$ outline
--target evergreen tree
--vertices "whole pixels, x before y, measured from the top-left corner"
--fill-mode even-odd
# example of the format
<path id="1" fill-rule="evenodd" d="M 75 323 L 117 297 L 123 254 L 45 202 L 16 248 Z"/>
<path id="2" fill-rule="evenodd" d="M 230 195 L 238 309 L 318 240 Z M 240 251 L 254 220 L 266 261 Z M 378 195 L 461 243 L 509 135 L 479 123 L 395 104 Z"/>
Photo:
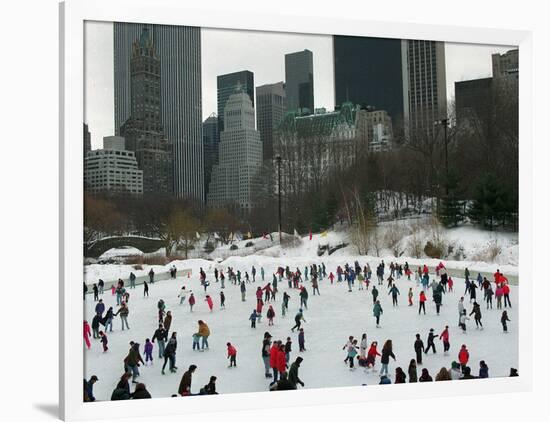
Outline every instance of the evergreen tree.
<path id="1" fill-rule="evenodd" d="M 478 183 L 475 187 L 473 200 L 469 208 L 468 213 L 471 220 L 475 223 L 481 224 L 492 230 L 499 222 L 504 222 L 506 218 L 514 209 L 514 202 L 511 196 L 494 175 L 490 173 L 480 179 Z"/>
<path id="2" fill-rule="evenodd" d="M 459 198 L 459 185 L 457 173 L 451 170 L 449 170 L 449 176 L 445 182 L 448 193 L 444 195 L 439 204 L 438 211 L 438 217 L 442 224 L 449 227 L 451 226 L 455 227 L 464 219 L 463 210 L 463 206 L 462 202 Z"/>

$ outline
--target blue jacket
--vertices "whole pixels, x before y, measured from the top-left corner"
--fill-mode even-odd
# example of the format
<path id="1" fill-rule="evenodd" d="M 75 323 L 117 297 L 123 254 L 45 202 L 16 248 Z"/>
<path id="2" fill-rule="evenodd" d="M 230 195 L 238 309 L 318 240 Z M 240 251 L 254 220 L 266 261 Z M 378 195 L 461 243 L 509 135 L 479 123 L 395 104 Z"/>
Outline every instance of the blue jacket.
<path id="1" fill-rule="evenodd" d="M 96 314 L 98 314 L 102 315 L 105 310 L 105 305 L 102 303 L 98 303 L 95 308 Z"/>

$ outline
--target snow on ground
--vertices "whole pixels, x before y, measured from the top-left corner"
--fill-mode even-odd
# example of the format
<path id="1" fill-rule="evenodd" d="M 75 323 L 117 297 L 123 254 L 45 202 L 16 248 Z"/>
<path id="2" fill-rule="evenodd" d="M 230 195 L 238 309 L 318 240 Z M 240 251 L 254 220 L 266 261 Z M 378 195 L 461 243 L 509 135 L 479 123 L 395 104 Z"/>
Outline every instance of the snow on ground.
<path id="1" fill-rule="evenodd" d="M 161 375 L 161 365 L 155 343 L 153 366 L 140 366 L 141 378 L 153 397 L 168 397 L 177 392 L 181 377 L 190 364 L 199 366 L 193 377 L 192 391 L 196 392 L 207 383 L 211 374 L 218 377 L 217 385 L 219 393 L 266 391 L 269 387 L 264 375 L 260 351 L 264 332 L 269 331 L 275 340 L 291 337 L 293 342 L 292 361 L 299 355 L 304 358 L 299 374 L 307 388 L 379 384 L 378 373 L 364 373 L 362 368 L 351 372 L 343 362 L 346 353 L 341 349 L 350 334 L 360 339 L 362 333 L 367 333 L 368 342 L 378 341 L 380 351 L 386 339 L 392 339 L 397 362 L 390 361 L 390 375 L 393 382 L 396 367 L 400 366 L 407 372 L 409 362 L 414 356 L 413 344 L 415 333 L 420 333 L 425 343 L 430 327 L 438 334 L 449 324 L 451 348 L 449 356 L 443 356 L 441 341 L 436 343 L 438 354 L 425 356 L 424 365 L 434 377 L 442 366 L 449 367 L 452 360 L 456 360 L 461 343 L 469 346 L 471 371 L 477 375 L 480 359 L 488 362 L 490 377 L 508 376 L 510 367 L 518 368 L 518 328 L 517 299 L 519 287 L 512 286 L 509 334 L 502 333 L 499 309 L 488 310 L 482 305 L 484 331 L 476 331 L 473 319 L 469 321 L 467 334 L 462 334 L 457 326 L 457 303 L 464 290 L 463 280 L 455 279 L 455 291 L 444 296 L 441 315 L 437 317 L 433 303 L 428 303 L 426 316 L 417 314 L 419 287 L 404 277 L 396 282 L 401 294 L 398 308 L 392 308 L 386 285 L 380 287 L 380 299 L 384 312 L 381 319 L 381 328 L 376 328 L 372 310 L 371 290 L 348 292 L 346 283 L 330 283 L 327 278 L 320 282 L 321 296 L 314 296 L 308 281 L 309 301 L 305 316 L 306 352 L 298 353 L 297 333 L 290 333 L 299 304 L 298 290 L 289 289 L 286 282 L 280 283 L 275 309 L 275 325 L 269 328 L 265 316 L 255 329 L 250 328 L 249 316 L 256 304 L 255 289 L 266 284 L 277 266 L 284 263 L 292 268 L 321 262 L 321 258 L 295 257 L 274 258 L 258 255 L 245 257 L 231 257 L 218 266 L 225 269 L 228 265 L 250 273 L 251 265 L 255 265 L 258 272 L 256 283 L 247 284 L 247 302 L 241 302 L 239 287 L 226 282 L 226 310 L 219 310 L 219 283 L 212 282 L 208 290 L 216 305 L 211 314 L 204 299 L 205 294 L 196 276 L 201 265 L 207 273 L 207 279 L 213 281 L 214 262 L 202 260 L 177 261 L 177 267 L 192 269 L 195 276 L 157 282 L 150 286 L 149 297 L 144 299 L 142 285 L 130 291 L 129 330 L 122 331 L 119 317 L 113 321 L 114 331 L 108 334 L 110 351 L 104 354 L 99 341 L 92 339 L 92 350 L 84 349 L 85 365 L 84 376 L 98 375 L 99 381 L 93 386 L 97 400 L 108 400 L 123 371 L 123 359 L 127 355 L 130 340 L 140 343 L 142 352 L 146 338 L 151 338 L 157 326 L 157 302 L 162 297 L 173 316 L 171 331 L 178 332 L 177 373 Z M 198 319 L 203 319 L 211 328 L 210 349 L 204 353 L 192 351 L 192 334 L 196 332 Z M 182 285 L 193 291 L 197 300 L 194 313 L 190 313 L 188 304 L 179 305 L 178 293 Z M 237 347 L 237 368 L 228 369 L 225 343 L 229 341 Z M 335 271 L 336 264 L 353 263 L 353 259 L 339 256 L 322 259 L 329 271 Z M 283 290 L 290 294 L 289 312 L 283 318 L 280 310 Z M 90 323 L 95 304 L 88 294 L 85 305 L 85 317 Z M 103 295 L 104 302 L 116 310 L 116 301 L 109 291 Z M 409 286 L 414 290 L 414 306 L 408 308 L 406 296 Z M 266 279 L 263 284 L 258 280 L 261 265 L 266 270 Z M 118 271 L 126 266 L 106 265 L 105 271 Z M 372 268 L 380 261 L 376 258 L 368 260 Z M 306 239 L 300 248 L 309 249 Z M 362 266 L 367 262 L 364 257 L 359 260 Z M 120 272 L 126 277 L 129 269 Z M 472 306 L 467 304 L 468 313 Z M 376 366 L 380 367 L 379 357 Z"/>

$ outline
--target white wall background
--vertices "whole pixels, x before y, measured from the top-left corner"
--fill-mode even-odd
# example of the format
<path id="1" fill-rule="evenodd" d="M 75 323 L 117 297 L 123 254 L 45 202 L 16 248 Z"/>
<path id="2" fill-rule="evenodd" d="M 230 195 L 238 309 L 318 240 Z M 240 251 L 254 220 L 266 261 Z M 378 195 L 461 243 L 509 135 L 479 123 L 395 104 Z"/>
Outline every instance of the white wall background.
<path id="1" fill-rule="evenodd" d="M 2 194 L 0 242 L 2 274 L 0 376 L 2 414 L 6 420 L 54 420 L 57 405 L 58 353 L 57 280 L 58 276 L 58 13 L 56 0 L 28 0 L 3 4 L 1 32 L 2 46 L 0 121 L 3 159 L 0 168 Z M 532 2 L 463 0 L 459 2 L 443 2 L 439 0 L 377 2 L 375 7 L 364 1 L 310 1 L 282 0 L 272 2 L 212 0 L 198 4 L 201 8 L 250 7 L 255 11 L 294 13 L 300 15 L 370 19 L 374 20 L 498 27 L 534 30 L 534 105 L 535 133 L 534 160 L 535 197 L 533 206 L 535 263 L 541 263 L 535 270 L 535 280 L 522 280 L 536 283 L 534 328 L 535 388 L 534 393 L 430 400 L 411 402 L 290 409 L 283 411 L 250 412 L 198 417 L 202 420 L 246 421 L 303 420 L 366 420 L 449 421 L 481 420 L 516 421 L 538 413 L 534 420 L 542 420 L 547 408 L 549 369 L 547 353 L 549 349 L 547 298 L 546 250 L 548 230 L 547 212 L 549 204 L 546 183 L 549 179 L 547 125 L 549 89 L 548 69 L 550 65 L 547 49 L 550 32 L 544 3 Z"/>

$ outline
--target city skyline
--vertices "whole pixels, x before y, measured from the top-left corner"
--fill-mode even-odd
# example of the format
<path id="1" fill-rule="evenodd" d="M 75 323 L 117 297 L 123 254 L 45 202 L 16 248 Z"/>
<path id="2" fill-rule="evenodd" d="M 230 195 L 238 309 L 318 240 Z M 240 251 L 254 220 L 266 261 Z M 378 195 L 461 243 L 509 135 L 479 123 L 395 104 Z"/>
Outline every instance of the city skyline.
<path id="1" fill-rule="evenodd" d="M 255 87 L 285 80 L 284 54 L 307 49 L 313 51 L 315 106 L 332 110 L 334 106 L 334 94 L 332 52 L 332 35 L 312 35 L 212 29 L 201 28 L 202 70 L 202 121 L 217 110 L 217 95 L 216 78 L 220 75 L 244 70 L 248 70 L 254 73 Z M 113 88 L 113 24 L 106 22 L 87 22 L 85 26 L 85 94 L 92 91 L 94 95 L 85 95 L 84 121 L 88 124 L 91 135 L 92 149 L 101 147 L 103 137 L 115 134 Z M 511 46 L 494 46 L 445 43 L 447 100 L 454 98 L 454 82 L 492 76 L 491 53 L 503 53 L 515 47 Z"/>

